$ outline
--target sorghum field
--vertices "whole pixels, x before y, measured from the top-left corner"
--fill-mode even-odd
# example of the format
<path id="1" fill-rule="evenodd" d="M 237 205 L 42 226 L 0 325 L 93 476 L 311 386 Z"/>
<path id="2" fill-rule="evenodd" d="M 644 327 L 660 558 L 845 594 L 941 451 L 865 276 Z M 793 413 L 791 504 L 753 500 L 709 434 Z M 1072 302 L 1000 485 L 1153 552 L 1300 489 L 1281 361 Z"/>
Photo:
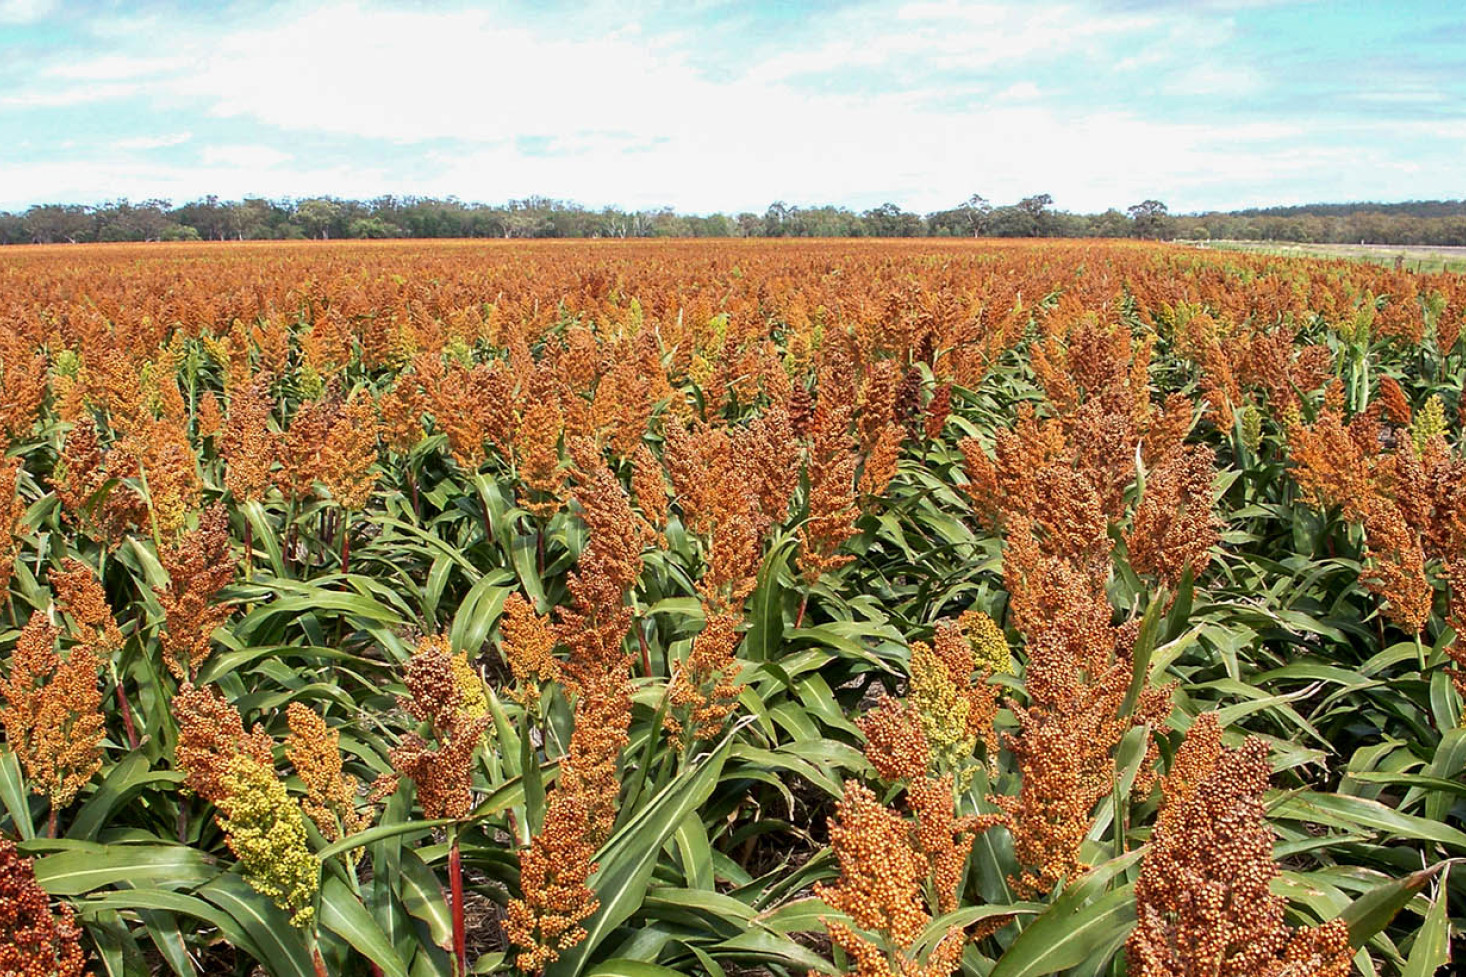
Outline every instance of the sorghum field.
<path id="1" fill-rule="evenodd" d="M 1466 277 L 1130 243 L 730 243 L 444 243 L 35 247 L 0 253 L 0 664 L 0 974 L 724 975 L 1286 977 L 1432 974 L 1449 959 L 1452 919 L 1466 904 L 1466 731 L 1461 729 L 1466 603 L 1466 468 L 1461 427 Z"/>

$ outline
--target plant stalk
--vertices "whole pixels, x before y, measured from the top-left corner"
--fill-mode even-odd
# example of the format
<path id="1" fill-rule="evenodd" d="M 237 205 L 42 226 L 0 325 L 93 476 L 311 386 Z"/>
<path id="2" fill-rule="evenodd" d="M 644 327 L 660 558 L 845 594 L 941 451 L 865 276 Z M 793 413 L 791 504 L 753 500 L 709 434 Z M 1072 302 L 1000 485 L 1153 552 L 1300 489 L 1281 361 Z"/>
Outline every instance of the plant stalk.
<path id="1" fill-rule="evenodd" d="M 350 513 L 343 510 L 341 514 L 341 533 L 342 537 L 341 546 L 341 563 L 343 576 L 349 574 L 350 556 Z"/>
<path id="2" fill-rule="evenodd" d="M 645 619 L 639 619 L 636 624 L 636 632 L 640 650 L 642 670 L 645 677 L 651 678 L 653 673 L 650 659 L 649 648 L 645 632 Z"/>
<path id="3" fill-rule="evenodd" d="M 451 903 L 455 965 L 455 977 L 467 977 L 466 956 L 466 941 L 464 896 L 461 857 L 459 841 L 459 825 L 454 825 L 451 829 L 451 843 L 449 859 L 449 871 L 451 890 Z"/>
<path id="4" fill-rule="evenodd" d="M 132 712 L 119 674 L 114 661 L 109 659 L 108 664 L 115 687 L 115 692 L 119 710 L 130 750 L 137 750 L 139 743 Z"/>

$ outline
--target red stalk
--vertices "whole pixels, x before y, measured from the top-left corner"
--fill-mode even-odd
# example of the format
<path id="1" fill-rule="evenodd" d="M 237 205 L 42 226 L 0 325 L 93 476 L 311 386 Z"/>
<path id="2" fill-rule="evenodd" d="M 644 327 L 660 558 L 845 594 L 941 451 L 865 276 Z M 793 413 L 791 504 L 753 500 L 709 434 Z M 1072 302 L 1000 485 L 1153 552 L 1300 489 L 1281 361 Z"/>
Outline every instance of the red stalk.
<path id="1" fill-rule="evenodd" d="M 456 830 L 455 829 L 450 850 L 449 869 L 450 876 L 454 950 L 456 965 L 456 977 L 467 977 L 466 957 L 466 938 L 462 870 L 460 848 Z"/>
<path id="2" fill-rule="evenodd" d="M 126 736 L 131 750 L 136 750 L 139 744 L 132 713 L 119 676 L 113 676 L 117 678 L 116 695 Z"/>
<path id="3" fill-rule="evenodd" d="M 342 541 L 341 550 L 342 572 L 344 575 L 349 573 L 350 548 L 350 524 L 348 514 L 343 513 L 342 523 Z"/>

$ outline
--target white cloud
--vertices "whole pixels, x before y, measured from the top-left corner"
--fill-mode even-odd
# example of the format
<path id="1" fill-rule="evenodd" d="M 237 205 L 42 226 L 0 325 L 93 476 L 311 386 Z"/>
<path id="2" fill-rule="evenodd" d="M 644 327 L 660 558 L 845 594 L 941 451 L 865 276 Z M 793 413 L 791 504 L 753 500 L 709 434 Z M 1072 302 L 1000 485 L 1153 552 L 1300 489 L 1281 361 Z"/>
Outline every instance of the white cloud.
<path id="1" fill-rule="evenodd" d="M 248 170 L 262 170 L 276 167 L 294 158 L 289 154 L 266 146 L 254 145 L 217 145 L 202 148 L 200 158 L 205 167 L 238 167 Z"/>
<path id="2" fill-rule="evenodd" d="M 48 16 L 56 7 L 56 0 L 0 0 L 0 23 L 25 24 L 41 20 Z"/>
<path id="3" fill-rule="evenodd" d="M 133 83 L 109 83 L 46 89 L 21 90 L 18 94 L 0 97 L 0 108 L 62 108 L 105 101 L 113 101 L 136 97 L 145 92 L 143 86 Z"/>
<path id="4" fill-rule="evenodd" d="M 0 210 L 21 209 L 35 201 L 97 201 L 126 197 L 136 200 L 155 198 L 182 201 L 213 193 L 229 200 L 255 195 L 276 198 L 330 194 L 367 199 L 393 188 L 392 180 L 380 169 L 359 167 L 321 167 L 257 169 L 225 163 L 203 166 L 161 166 L 138 159 L 110 159 L 105 167 L 83 159 L 7 166 L 0 190 Z"/>
<path id="5" fill-rule="evenodd" d="M 121 81 L 172 73 L 188 65 L 188 59 L 177 57 L 133 57 L 118 55 L 109 55 L 77 63 L 60 63 L 47 68 L 44 73 L 48 77 L 82 81 Z"/>
<path id="6" fill-rule="evenodd" d="M 166 135 L 133 137 L 114 141 L 110 146 L 115 150 L 126 152 L 155 150 L 177 146 L 187 142 L 191 139 L 191 132 L 182 132 Z"/>
<path id="7" fill-rule="evenodd" d="M 997 93 L 994 97 L 994 101 L 1030 101 L 1040 98 L 1042 93 L 1037 85 L 1029 81 L 1023 81 L 1011 85 Z"/>
<path id="8" fill-rule="evenodd" d="M 1235 97 L 1253 94 L 1262 90 L 1263 86 L 1261 79 L 1253 72 L 1243 66 L 1233 65 L 1201 64 L 1186 70 L 1170 78 L 1164 85 L 1164 89 L 1168 94 L 1188 96 L 1220 96 Z"/>

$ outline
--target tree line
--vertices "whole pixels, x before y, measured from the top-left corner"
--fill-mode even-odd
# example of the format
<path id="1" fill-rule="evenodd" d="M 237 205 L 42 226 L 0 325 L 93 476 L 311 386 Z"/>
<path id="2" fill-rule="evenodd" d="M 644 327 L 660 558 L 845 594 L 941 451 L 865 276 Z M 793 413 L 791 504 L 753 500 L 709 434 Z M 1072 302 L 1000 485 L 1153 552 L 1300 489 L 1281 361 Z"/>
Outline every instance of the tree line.
<path id="1" fill-rule="evenodd" d="M 1466 201 L 1418 201 L 1399 204 L 1328 204 L 1175 215 L 1160 200 L 1148 199 L 1127 208 L 1087 214 L 1056 209 L 1051 194 L 1036 194 L 1009 205 L 995 206 L 978 194 L 949 209 L 919 215 L 890 202 L 861 212 L 838 206 L 799 207 L 778 200 L 761 213 L 691 215 L 665 208 L 639 211 L 587 208 L 570 201 L 533 197 L 496 204 L 471 203 L 454 198 L 384 196 L 368 201 L 321 197 L 297 200 L 250 197 L 236 201 L 209 196 L 177 206 L 161 198 L 134 202 L 125 199 L 96 205 L 44 204 L 19 212 L 0 212 L 0 244 L 83 242 L 402 238 L 840 237 L 1030 237 L 1266 240 L 1296 242 L 1466 246 Z"/>

